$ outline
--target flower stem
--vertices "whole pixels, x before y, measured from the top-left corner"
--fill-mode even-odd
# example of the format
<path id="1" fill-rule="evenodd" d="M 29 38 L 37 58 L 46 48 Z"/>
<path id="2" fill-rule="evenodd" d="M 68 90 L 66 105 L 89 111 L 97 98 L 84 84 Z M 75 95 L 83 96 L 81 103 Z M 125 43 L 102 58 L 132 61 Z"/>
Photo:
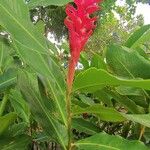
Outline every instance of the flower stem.
<path id="1" fill-rule="evenodd" d="M 67 91 L 67 99 L 66 97 L 67 102 L 66 100 L 67 106 L 67 112 L 68 116 L 67 123 L 68 137 L 68 150 L 71 150 L 71 122 L 72 118 L 71 113 L 71 104 L 70 91 Z"/>
<path id="2" fill-rule="evenodd" d="M 2 116 L 6 106 L 8 99 L 8 94 L 9 93 L 5 92 L 0 106 L 0 116 Z"/>
<path id="3" fill-rule="evenodd" d="M 75 69 L 76 63 L 71 59 L 70 58 L 68 70 L 67 83 L 67 87 L 66 100 L 66 104 L 68 117 L 67 122 L 68 138 L 68 150 L 71 150 L 72 149 L 71 142 L 72 142 L 71 139 L 71 125 L 72 121 L 71 106 L 71 95 L 73 80 L 75 72 Z"/>

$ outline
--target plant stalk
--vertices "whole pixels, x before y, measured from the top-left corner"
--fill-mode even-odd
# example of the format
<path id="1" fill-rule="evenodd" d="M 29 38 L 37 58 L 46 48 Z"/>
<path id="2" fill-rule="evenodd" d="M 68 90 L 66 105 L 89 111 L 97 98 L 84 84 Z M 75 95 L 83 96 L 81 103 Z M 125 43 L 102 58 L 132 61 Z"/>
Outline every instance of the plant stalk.
<path id="1" fill-rule="evenodd" d="M 67 113 L 68 117 L 67 122 L 68 138 L 68 150 L 71 150 L 72 149 L 71 142 L 72 144 L 71 135 L 72 131 L 71 130 L 72 117 L 71 110 L 71 98 L 72 86 L 74 77 L 75 71 L 76 62 L 71 58 L 69 62 L 68 72 L 67 81 L 67 88 L 66 99 L 66 103 Z"/>
<path id="2" fill-rule="evenodd" d="M 145 126 L 142 126 L 140 133 L 139 140 L 139 142 L 142 138 L 145 131 Z"/>
<path id="3" fill-rule="evenodd" d="M 70 92 L 68 89 L 67 94 L 67 99 L 66 97 L 67 102 L 66 100 L 67 106 L 67 112 L 68 116 L 67 123 L 68 137 L 68 150 L 71 150 L 71 122 L 72 118 L 71 113 L 71 103 Z"/>

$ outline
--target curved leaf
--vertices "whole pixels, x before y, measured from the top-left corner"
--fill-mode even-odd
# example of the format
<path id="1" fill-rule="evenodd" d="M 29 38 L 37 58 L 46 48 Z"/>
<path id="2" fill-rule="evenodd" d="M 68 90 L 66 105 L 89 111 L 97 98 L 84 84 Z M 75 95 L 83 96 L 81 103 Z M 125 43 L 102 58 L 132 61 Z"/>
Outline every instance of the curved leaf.
<path id="1" fill-rule="evenodd" d="M 105 87 L 106 86 L 117 86 L 121 85 L 134 87 L 141 88 L 148 90 L 150 90 L 150 80 L 133 80 L 135 79 L 129 80 L 125 79 L 114 76 L 104 70 L 100 69 L 92 68 L 89 69 L 79 74 L 78 75 L 75 80 L 73 90 L 74 88 L 74 91 L 78 90 L 91 92 L 92 91 L 96 91 Z"/>
<path id="2" fill-rule="evenodd" d="M 85 120 L 81 118 L 73 118 L 72 121 L 72 128 L 76 129 L 77 131 L 86 133 L 90 135 L 96 134 L 96 133 L 100 132 L 100 129 L 90 122 Z"/>
<path id="3" fill-rule="evenodd" d="M 102 69 L 107 70 L 107 67 L 102 57 L 96 53 L 94 53 L 94 57 L 93 55 L 91 62 L 91 67 L 94 67 L 98 69 Z"/>
<path id="4" fill-rule="evenodd" d="M 148 41 L 150 40 L 150 25 L 147 25 L 143 26 L 139 29 L 134 32 L 126 42 L 125 45 L 126 47 L 130 47 L 135 48 L 141 44 L 143 44 Z"/>
<path id="5" fill-rule="evenodd" d="M 3 90 L 11 86 L 16 83 L 17 77 L 17 73 L 15 69 L 10 69 L 8 70 L 2 74 L 0 76 L 0 90 Z"/>
<path id="6" fill-rule="evenodd" d="M 10 100 L 11 98 L 10 102 L 12 106 L 13 107 L 15 112 L 17 113 L 19 117 L 23 119 L 24 122 L 29 123 L 30 121 L 30 112 L 29 108 L 27 104 L 23 98 L 20 92 L 16 89 L 17 90 L 11 90 L 10 95 Z"/>
<path id="7" fill-rule="evenodd" d="M 78 106 L 74 106 L 72 110 L 73 115 L 80 115 L 84 113 L 90 113 L 95 115 L 99 117 L 100 119 L 104 121 L 117 122 L 121 122 L 126 120 L 120 113 L 113 108 L 105 107 L 101 105 L 97 104 L 98 105 L 89 106 L 91 107 L 82 108 Z"/>
<path id="8" fill-rule="evenodd" d="M 3 150 L 28 150 L 28 146 L 31 142 L 31 138 L 29 136 L 25 135 L 20 135 L 22 136 L 13 137 L 9 138 L 11 137 L 7 137 L 0 139 L 0 149 Z"/>
<path id="9" fill-rule="evenodd" d="M 126 149 L 131 150 L 148 150 L 149 148 L 145 146 L 142 142 L 136 141 L 129 141 L 118 136 L 110 135 L 109 135 L 105 133 L 101 133 L 94 135 L 88 138 L 78 141 L 74 144 L 78 149 L 79 150 L 128 150 Z"/>
<path id="10" fill-rule="evenodd" d="M 48 54 L 48 49 L 47 47 L 45 38 L 41 35 L 37 29 L 26 17 L 24 18 L 22 13 L 20 12 L 24 12 L 24 14 L 28 14 L 29 13 L 27 7 L 28 6 L 24 4 L 22 0 L 18 1 L 19 0 L 13 0 L 14 4 L 12 5 L 11 6 L 10 0 L 1 0 L 0 3 L 0 24 L 2 24 L 11 35 L 13 39 L 13 44 L 16 50 L 20 56 L 24 61 L 26 63 L 32 67 L 38 74 L 42 75 L 49 80 L 49 89 L 52 95 L 52 98 L 55 100 L 59 114 L 59 115 L 62 119 L 62 122 L 66 125 L 67 120 L 65 99 L 65 83 L 62 72 L 61 73 L 59 66 L 57 65 L 59 64 L 54 61 L 53 57 Z M 18 13 L 13 13 L 16 12 Z"/>
<path id="11" fill-rule="evenodd" d="M 30 0 L 28 4 L 30 8 L 34 8 L 38 6 L 43 6 L 54 5 L 61 6 L 66 4 L 72 1 L 73 0 Z"/>
<path id="12" fill-rule="evenodd" d="M 13 41 L 17 41 L 26 46 L 26 47 L 30 47 L 32 50 L 36 50 L 41 53 L 46 53 L 47 49 L 45 38 L 37 31 L 33 24 L 29 21 L 29 16 L 26 14 L 29 14 L 29 11 L 27 7 L 23 2 L 23 0 L 18 1 L 16 0 L 1 0 L 0 3 L 0 23 L 11 35 L 13 37 Z"/>
<path id="13" fill-rule="evenodd" d="M 130 115 L 126 114 L 122 114 L 126 119 L 127 117 L 127 119 L 140 124 L 150 128 L 150 114 L 136 114 Z"/>
<path id="14" fill-rule="evenodd" d="M 7 70 L 11 65 L 11 64 L 13 61 L 12 57 L 10 57 L 9 53 L 9 49 L 10 49 L 9 45 L 5 39 L 1 38 L 0 39 L 0 74 L 1 74 L 6 71 L 7 71 Z"/>
<path id="15" fill-rule="evenodd" d="M 146 59 L 142 56 L 135 50 L 130 49 L 126 47 L 123 47 L 115 45 L 111 45 L 107 50 L 106 55 L 106 60 L 110 68 L 116 75 L 127 78 L 140 78 L 149 79 L 150 77 L 150 61 Z"/>
<path id="16" fill-rule="evenodd" d="M 51 106 L 50 99 L 43 98 L 40 94 L 38 87 L 38 84 L 33 75 L 31 75 L 26 72 L 22 72 L 19 76 L 19 86 L 22 93 L 25 98 L 28 102 L 30 107 L 31 112 L 35 118 L 43 128 L 48 136 L 52 137 L 52 139 L 59 143 L 61 143 L 60 144 L 64 150 L 66 150 L 67 137 L 67 133 L 66 128 L 62 123 L 58 121 L 59 113 L 55 114 L 55 112 L 53 112 L 53 106 Z"/>
<path id="17" fill-rule="evenodd" d="M 0 135 L 4 133 L 8 128 L 10 125 L 11 124 L 14 122 L 17 117 L 16 113 L 10 113 L 4 116 L 0 117 Z"/>

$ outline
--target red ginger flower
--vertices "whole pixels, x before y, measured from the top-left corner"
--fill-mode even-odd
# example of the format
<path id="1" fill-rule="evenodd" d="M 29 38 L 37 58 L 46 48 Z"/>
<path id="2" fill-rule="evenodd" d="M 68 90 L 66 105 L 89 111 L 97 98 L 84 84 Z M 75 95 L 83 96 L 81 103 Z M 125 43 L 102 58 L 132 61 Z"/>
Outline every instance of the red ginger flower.
<path id="1" fill-rule="evenodd" d="M 66 8 L 66 12 L 67 16 L 64 22 L 68 29 L 69 33 L 70 50 L 71 54 L 71 58 L 69 64 L 68 78 L 67 79 L 68 86 L 70 89 L 71 90 L 73 80 L 75 69 L 75 67 L 79 59 L 80 55 L 80 53 L 83 49 L 86 43 L 93 32 L 93 30 L 96 27 L 95 22 L 97 19 L 97 17 L 90 18 L 92 17 L 89 16 L 99 9 L 98 3 L 102 1 L 103 0 L 74 0 L 75 5 L 76 3 L 76 8 L 73 6 L 69 4 L 68 4 Z"/>

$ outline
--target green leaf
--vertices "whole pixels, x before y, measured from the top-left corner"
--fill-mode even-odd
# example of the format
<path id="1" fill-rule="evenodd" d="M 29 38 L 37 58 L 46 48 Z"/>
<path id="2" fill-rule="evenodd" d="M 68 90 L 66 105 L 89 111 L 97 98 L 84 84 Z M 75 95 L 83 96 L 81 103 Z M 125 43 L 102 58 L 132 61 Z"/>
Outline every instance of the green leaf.
<path id="1" fill-rule="evenodd" d="M 100 132 L 100 129 L 97 127 L 92 123 L 81 118 L 73 118 L 72 121 L 72 128 L 76 129 L 77 131 L 86 133 L 87 134 L 92 135 L 97 133 Z"/>
<path id="2" fill-rule="evenodd" d="M 34 8 L 38 6 L 42 6 L 55 5 L 60 6 L 65 5 L 73 0 L 30 0 L 30 2 L 28 4 L 30 8 Z"/>
<path id="3" fill-rule="evenodd" d="M 150 25 L 147 25 L 143 26 L 132 34 L 128 40 L 126 41 L 125 45 L 126 47 L 130 47 L 135 48 L 141 44 L 143 44 L 148 41 L 150 40 Z"/>
<path id="4" fill-rule="evenodd" d="M 142 107 L 147 108 L 148 106 L 147 97 L 139 96 L 127 96 L 138 105 Z"/>
<path id="5" fill-rule="evenodd" d="M 0 74 L 2 74 L 4 72 L 10 67 L 13 60 L 11 56 L 10 58 L 9 52 L 9 48 L 10 49 L 9 45 L 6 40 L 7 39 L 0 38 Z"/>
<path id="6" fill-rule="evenodd" d="M 11 86 L 16 83 L 17 75 L 16 70 L 14 69 L 10 69 L 8 70 L 2 74 L 0 76 L 0 90 L 3 90 Z"/>
<path id="7" fill-rule="evenodd" d="M 127 95 L 130 96 L 128 95 L 133 96 L 144 96 L 143 93 L 143 91 L 141 89 L 137 88 L 130 87 L 124 86 L 120 86 L 115 88 L 117 92 L 121 95 Z"/>
<path id="8" fill-rule="evenodd" d="M 29 136 L 25 135 L 20 135 L 22 136 L 12 137 L 6 137 L 0 138 L 0 149 L 3 150 L 28 150 L 28 146 L 31 142 L 31 138 Z"/>
<path id="9" fill-rule="evenodd" d="M 26 47 L 28 47 L 34 51 L 36 50 L 37 51 L 41 53 L 46 53 L 47 49 L 45 38 L 41 35 L 41 33 L 37 31 L 35 26 L 29 21 L 29 15 L 28 17 L 29 11 L 27 5 L 26 6 L 23 2 L 23 0 L 17 1 L 19 0 L 1 0 L 0 3 L 0 24 L 10 33 L 12 38 L 13 38 L 13 41 L 21 44 L 25 46 Z"/>
<path id="10" fill-rule="evenodd" d="M 17 117 L 16 113 L 10 113 L 4 116 L 0 117 L 0 135 L 2 135 L 8 128 L 15 120 Z"/>
<path id="11" fill-rule="evenodd" d="M 29 126 L 26 122 L 22 122 L 20 123 L 15 123 L 12 125 L 11 126 L 9 129 L 8 133 L 7 131 L 7 135 L 10 134 L 8 135 L 14 137 L 17 136 L 21 135 L 27 133 L 28 133 Z"/>
<path id="12" fill-rule="evenodd" d="M 76 98 L 74 99 L 72 99 L 72 105 L 77 105 L 84 108 L 89 106 L 90 105 Z"/>
<path id="13" fill-rule="evenodd" d="M 53 57 L 48 54 L 47 55 L 48 51 L 47 46 L 45 38 L 41 35 L 35 26 L 25 18 L 20 16 L 20 14 L 22 11 L 26 14 L 28 14 L 27 7 L 23 2 L 22 0 L 19 1 L 15 0 L 13 5 L 10 5 L 9 0 L 1 0 L 0 3 L 0 10 L 1 8 L 0 15 L 0 24 L 2 24 L 7 30 L 11 35 L 13 39 L 13 44 L 16 50 L 20 56 L 24 61 L 26 63 L 34 69 L 37 73 L 41 75 L 48 80 L 49 87 L 49 91 L 51 92 L 52 97 L 56 103 L 59 114 L 59 115 L 62 119 L 62 122 L 66 125 L 67 120 L 65 99 L 65 90 L 66 84 L 65 86 L 64 76 L 61 71 L 59 65 L 58 67 L 58 62 L 55 61 Z M 17 11 L 19 13 L 13 13 Z"/>
<path id="14" fill-rule="evenodd" d="M 149 55 L 145 52 L 147 52 L 147 48 L 146 45 L 141 45 L 137 47 L 136 48 L 135 50 L 142 56 L 146 59 L 149 60 Z"/>
<path id="15" fill-rule="evenodd" d="M 150 128 L 150 114 L 136 114 L 130 115 L 126 114 L 122 114 L 126 119 L 127 117 L 127 119 L 140 124 Z"/>
<path id="16" fill-rule="evenodd" d="M 89 113 L 94 114 L 100 118 L 101 120 L 105 121 L 116 122 L 120 122 L 125 121 L 125 118 L 123 117 L 122 116 L 120 113 L 113 108 L 105 107 L 99 104 L 95 105 L 94 105 L 84 108 L 82 108 L 78 106 L 77 105 L 72 108 L 72 113 L 75 115 L 80 115 L 84 113 Z"/>
<path id="17" fill-rule="evenodd" d="M 145 94 L 143 90 L 138 88 L 129 87 L 125 86 L 121 86 L 114 88 L 116 89 L 116 93 L 117 92 L 121 95 L 125 97 L 127 97 L 127 99 L 129 99 L 136 103 L 138 105 L 146 108 L 147 106 L 148 108 L 148 104 L 146 99 L 147 97 L 143 94 Z M 136 108 L 134 105 L 133 108 Z M 127 106 L 132 106 L 130 105 L 129 105 Z"/>
<path id="18" fill-rule="evenodd" d="M 79 96 L 80 101 L 87 105 L 91 105 L 95 104 L 92 98 L 88 97 L 87 96 L 83 94 L 79 94 L 78 96 Z"/>
<path id="19" fill-rule="evenodd" d="M 42 34 L 44 34 L 45 30 L 45 26 L 44 21 L 40 20 L 35 24 L 35 25 L 38 31 Z"/>
<path id="20" fill-rule="evenodd" d="M 106 105 L 112 107 L 113 105 L 112 100 L 111 102 L 112 96 L 104 89 L 100 90 L 99 90 L 93 93 L 96 99 L 98 99 L 98 101 L 103 102 L 104 104 L 108 104 Z"/>
<path id="21" fill-rule="evenodd" d="M 124 106 L 129 112 L 139 114 L 144 113 L 144 109 L 140 108 L 136 105 L 136 103 L 126 96 L 122 96 L 117 93 L 116 91 L 112 92 L 113 91 L 109 91 L 107 92 L 111 94 L 110 95 L 114 98 L 113 99 Z"/>
<path id="22" fill-rule="evenodd" d="M 29 74 L 26 72 L 21 72 L 19 76 L 19 86 L 23 95 L 28 102 L 30 107 L 31 112 L 35 118 L 43 128 L 47 135 L 60 144 L 64 150 L 66 150 L 67 137 L 67 133 L 66 128 L 62 123 L 58 121 L 59 116 L 58 110 L 57 113 L 53 112 L 53 109 L 50 102 L 51 100 L 52 99 L 47 99 L 42 97 L 38 88 L 38 84 L 33 75 Z"/>
<path id="23" fill-rule="evenodd" d="M 80 62 L 83 66 L 85 70 L 89 68 L 89 61 L 87 57 L 83 52 L 80 56 Z"/>
<path id="24" fill-rule="evenodd" d="M 107 50 L 106 55 L 106 60 L 111 69 L 116 75 L 127 78 L 140 78 L 149 79 L 150 77 L 150 61 L 146 59 L 142 56 L 136 51 L 128 48 L 127 47 L 123 47 L 115 45 L 111 45 Z"/>
<path id="25" fill-rule="evenodd" d="M 128 80 L 114 76 L 104 70 L 101 69 L 91 68 L 79 74 L 78 75 L 75 79 L 73 90 L 75 91 L 78 90 L 91 92 L 96 91 L 105 87 L 106 86 L 117 86 L 121 85 L 134 87 L 141 88 L 148 90 L 150 90 L 150 80 L 132 80 Z"/>
<path id="26" fill-rule="evenodd" d="M 79 150 L 128 150 L 126 149 L 131 150 L 148 150 L 149 148 L 145 146 L 142 142 L 138 141 L 129 141 L 118 136 L 110 135 L 109 135 L 105 133 L 101 133 L 94 135 L 88 138 L 78 141 L 74 144 L 78 149 Z"/>
<path id="27" fill-rule="evenodd" d="M 15 112 L 17 113 L 19 117 L 23 119 L 24 122 L 29 123 L 30 123 L 30 112 L 29 107 L 23 98 L 20 92 L 16 89 L 17 90 L 11 90 L 10 95 L 10 102 L 12 106 L 13 107 Z"/>
<path id="28" fill-rule="evenodd" d="M 132 79 L 139 78 L 149 79 L 150 77 L 150 71 L 149 73 L 150 65 L 150 61 L 146 58 L 141 55 L 136 51 L 128 48 L 114 45 L 113 45 L 109 47 L 106 53 L 106 59 L 108 64 L 110 68 L 115 74 L 124 78 L 128 78 Z M 122 95 L 132 95 L 133 98 L 133 95 L 137 97 L 138 96 L 142 97 L 143 101 L 143 104 L 146 104 L 144 100 L 145 99 L 145 95 L 149 95 L 145 92 L 147 91 L 142 90 L 146 87 L 143 86 L 143 89 L 136 88 L 136 85 L 135 87 L 123 86 L 118 86 L 120 87 L 116 87 L 117 92 L 118 92 Z M 129 104 L 128 106 L 130 106 Z"/>
<path id="29" fill-rule="evenodd" d="M 92 58 L 91 63 L 91 67 L 94 67 L 98 69 L 102 69 L 107 70 L 107 67 L 104 61 L 101 56 L 95 53 L 94 52 L 94 56 Z"/>

